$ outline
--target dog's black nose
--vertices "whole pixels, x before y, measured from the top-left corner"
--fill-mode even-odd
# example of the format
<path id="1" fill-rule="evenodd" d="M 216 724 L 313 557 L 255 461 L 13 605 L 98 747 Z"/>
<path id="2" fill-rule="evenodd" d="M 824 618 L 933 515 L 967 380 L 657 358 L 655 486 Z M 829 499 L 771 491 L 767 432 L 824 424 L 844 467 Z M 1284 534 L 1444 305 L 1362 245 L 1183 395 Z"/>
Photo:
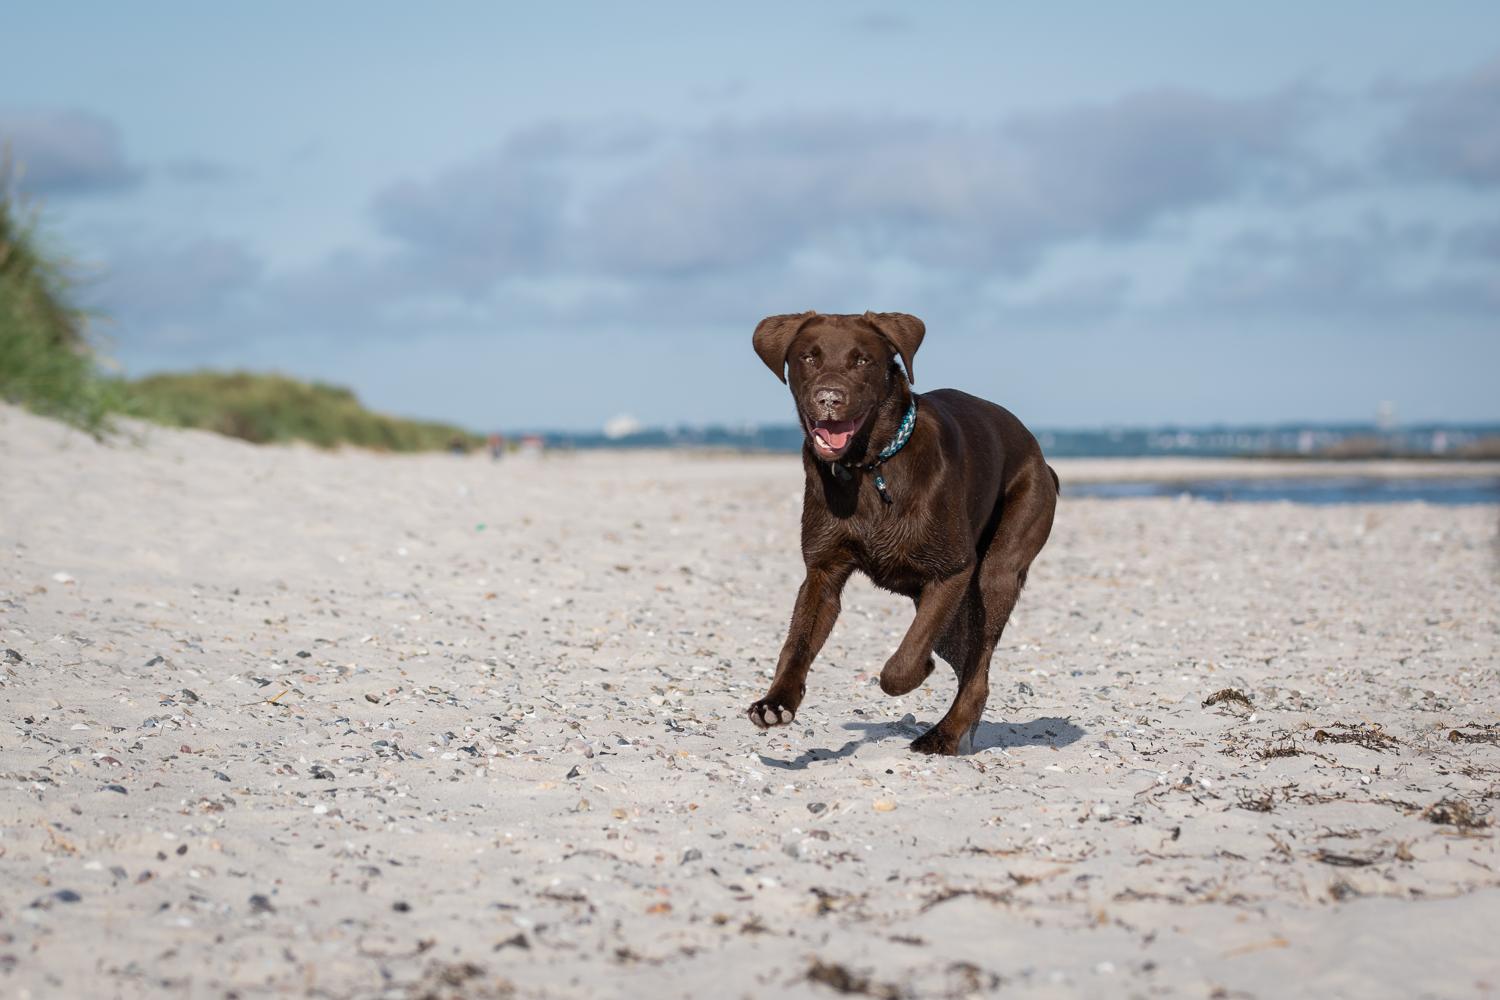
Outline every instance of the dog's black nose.
<path id="1" fill-rule="evenodd" d="M 826 387 L 815 390 L 813 397 L 815 403 L 826 412 L 831 412 L 844 405 L 847 397 L 844 391 L 836 388 Z"/>

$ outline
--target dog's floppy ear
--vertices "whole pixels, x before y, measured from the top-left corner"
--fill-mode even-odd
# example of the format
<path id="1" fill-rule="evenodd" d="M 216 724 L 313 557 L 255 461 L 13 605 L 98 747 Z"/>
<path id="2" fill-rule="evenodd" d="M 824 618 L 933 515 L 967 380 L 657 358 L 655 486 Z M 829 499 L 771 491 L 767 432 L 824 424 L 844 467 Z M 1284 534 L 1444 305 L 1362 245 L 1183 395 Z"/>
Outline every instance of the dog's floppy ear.
<path id="1" fill-rule="evenodd" d="M 862 317 L 895 347 L 905 367 L 908 381 L 914 383 L 912 359 L 922 342 L 925 334 L 925 326 L 922 320 L 905 313 L 875 313 L 868 310 Z"/>
<path id="2" fill-rule="evenodd" d="M 753 345 L 757 354 L 781 381 L 786 382 L 785 368 L 787 355 L 791 342 L 806 323 L 818 314 L 811 310 L 798 314 L 785 314 L 769 316 L 758 324 L 753 335 Z"/>

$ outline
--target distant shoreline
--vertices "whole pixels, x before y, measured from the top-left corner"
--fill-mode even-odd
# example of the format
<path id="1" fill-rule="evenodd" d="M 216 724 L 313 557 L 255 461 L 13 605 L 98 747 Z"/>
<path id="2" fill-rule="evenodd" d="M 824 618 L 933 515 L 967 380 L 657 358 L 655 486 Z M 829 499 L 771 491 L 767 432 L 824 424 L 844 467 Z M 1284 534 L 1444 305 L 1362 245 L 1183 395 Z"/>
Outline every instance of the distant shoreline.
<path id="1" fill-rule="evenodd" d="M 1164 457 L 1148 456 L 1136 458 L 1062 458 L 1051 461 L 1061 477 L 1077 482 L 1155 482 L 1269 479 L 1469 479 L 1500 478 L 1500 461 L 1476 461 L 1422 458 L 1372 459 L 1262 458 L 1247 455 L 1228 458 Z"/>
<path id="2" fill-rule="evenodd" d="M 1302 461 L 1500 461 L 1500 424 L 1473 422 L 1384 427 L 1373 424 L 1298 423 L 1230 426 L 1222 425 L 1078 429 L 1032 428 L 1046 455 L 1057 458 L 1200 458 Z M 544 431 L 527 433 L 555 449 L 641 450 L 708 449 L 727 452 L 796 453 L 802 447 L 803 431 L 795 424 L 770 424 L 734 427 L 720 426 L 637 428 L 628 433 Z"/>
<path id="3" fill-rule="evenodd" d="M 1208 480 L 1295 479 L 1475 479 L 1500 478 L 1500 461 L 1420 458 L 1378 459 L 1265 458 L 1253 456 L 1217 457 L 1176 456 L 1145 456 L 1137 457 L 1079 457 L 1047 458 L 1064 482 L 1194 482 Z M 662 456 L 685 461 L 735 459 L 782 462 L 798 460 L 798 453 L 704 446 L 669 448 L 554 448 L 549 454 L 585 460 L 609 461 Z"/>

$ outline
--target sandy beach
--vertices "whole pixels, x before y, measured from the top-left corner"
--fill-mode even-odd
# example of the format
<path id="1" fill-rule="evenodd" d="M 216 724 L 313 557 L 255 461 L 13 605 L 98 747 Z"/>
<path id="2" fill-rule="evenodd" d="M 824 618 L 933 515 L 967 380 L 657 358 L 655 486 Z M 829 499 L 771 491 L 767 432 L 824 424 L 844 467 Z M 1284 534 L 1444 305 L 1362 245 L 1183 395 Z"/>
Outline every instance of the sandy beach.
<path id="1" fill-rule="evenodd" d="M 1182 500 L 1066 500 L 995 659 L 990 705 L 973 755 L 943 760 L 909 754 L 906 744 L 948 706 L 954 678 L 944 669 L 906 698 L 882 696 L 876 675 L 910 620 L 910 605 L 856 580 L 793 727 L 761 734 L 743 717 L 773 669 L 797 583 L 801 466 L 795 458 L 606 453 L 507 458 L 385 455 L 250 445 L 202 433 L 139 428 L 107 445 L 10 407 L 0 410 L 0 993 L 17 997 L 543 997 L 976 996 L 1466 997 L 1500 992 L 1500 815 L 1500 507 L 1248 505 Z M 1099 464 L 1057 462 L 1062 479 L 1106 476 Z M 1154 475 L 1189 479 L 1198 467 L 1159 463 Z"/>

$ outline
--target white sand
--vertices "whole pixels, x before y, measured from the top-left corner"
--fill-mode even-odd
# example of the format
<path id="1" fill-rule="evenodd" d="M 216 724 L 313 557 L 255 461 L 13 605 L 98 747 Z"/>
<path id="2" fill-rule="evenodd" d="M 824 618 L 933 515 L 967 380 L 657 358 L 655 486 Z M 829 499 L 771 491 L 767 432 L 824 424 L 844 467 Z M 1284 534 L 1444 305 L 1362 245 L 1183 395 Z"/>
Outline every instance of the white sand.
<path id="1" fill-rule="evenodd" d="M 955 760 L 915 757 L 905 743 L 946 709 L 954 681 L 946 670 L 906 699 L 881 696 L 875 676 L 910 618 L 909 605 L 856 582 L 793 728 L 761 735 L 741 715 L 773 667 L 800 570 L 796 539 L 802 473 L 795 459 L 603 454 L 507 461 L 257 448 L 199 433 L 152 431 L 143 445 L 101 445 L 14 409 L 0 408 L 0 650 L 0 703 L 0 993 L 10 996 L 823 996 L 840 987 L 873 995 L 1475 996 L 1500 990 L 1500 858 L 1493 825 L 1466 829 L 1424 811 L 1446 797 L 1484 816 L 1500 796 L 1500 745 L 1448 739 L 1500 723 L 1500 508 L 1247 506 L 1171 500 L 1066 501 L 998 654 L 979 753 Z M 1383 750 L 1313 737 L 1343 725 L 1378 727 L 1395 742 Z M 1246 692 L 1254 709 L 1201 703 L 1226 686 Z"/>

